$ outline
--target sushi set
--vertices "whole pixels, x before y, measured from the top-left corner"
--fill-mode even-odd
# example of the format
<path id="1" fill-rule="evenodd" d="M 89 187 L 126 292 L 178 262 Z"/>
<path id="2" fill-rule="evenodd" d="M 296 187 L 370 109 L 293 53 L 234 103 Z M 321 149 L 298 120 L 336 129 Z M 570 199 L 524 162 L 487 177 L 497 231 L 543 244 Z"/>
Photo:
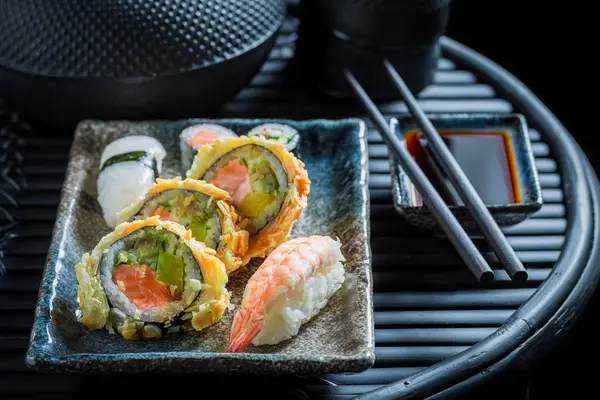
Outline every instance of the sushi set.
<path id="1" fill-rule="evenodd" d="M 254 372 L 258 364 L 261 372 L 305 373 L 364 370 L 374 363 L 371 269 L 369 239 L 368 161 L 364 122 L 358 119 L 295 121 L 231 120 L 121 121 L 84 121 L 77 126 L 56 224 L 41 288 L 27 361 L 32 368 L 55 371 L 155 371 Z"/>
<path id="2" fill-rule="evenodd" d="M 159 175 L 166 150 L 156 139 L 140 135 L 126 136 L 110 143 L 102 153 L 97 196 L 107 225 L 116 229 L 101 240 L 91 254 L 85 252 L 82 262 L 76 265 L 81 322 L 91 329 L 105 328 L 128 339 L 154 338 L 183 329 L 200 330 L 221 320 L 223 313 L 230 307 L 226 276 L 257 258 L 267 258 L 252 277 L 261 276 L 261 291 L 247 287 L 242 304 L 254 306 L 239 311 L 232 327 L 230 350 L 239 351 L 255 338 L 275 344 L 279 341 L 278 328 L 293 326 L 290 337 L 298 333 L 299 323 L 308 322 L 340 287 L 344 280 L 340 242 L 324 236 L 312 236 L 287 242 L 292 226 L 306 207 L 311 183 L 303 164 L 277 140 L 282 134 L 265 124 L 240 137 L 220 126 L 203 124 L 188 127 L 181 132 L 181 144 L 196 151 L 186 178 L 161 179 Z M 280 125 L 289 131 L 288 139 L 299 134 L 290 127 Z M 246 338 L 241 345 L 239 337 Z"/>

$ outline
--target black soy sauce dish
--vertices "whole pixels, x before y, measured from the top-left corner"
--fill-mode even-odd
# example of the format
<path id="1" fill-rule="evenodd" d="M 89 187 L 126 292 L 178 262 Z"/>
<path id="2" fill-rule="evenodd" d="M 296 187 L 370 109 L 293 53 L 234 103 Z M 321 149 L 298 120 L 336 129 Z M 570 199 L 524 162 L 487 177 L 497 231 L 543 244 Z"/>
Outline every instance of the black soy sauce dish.
<path id="1" fill-rule="evenodd" d="M 502 227 L 512 226 L 524 221 L 541 208 L 543 203 L 540 184 L 529 137 L 527 123 L 521 114 L 461 114 L 428 114 L 429 118 L 442 137 L 497 223 Z M 470 234 L 480 234 L 479 229 L 464 204 L 435 160 L 418 126 L 410 116 L 406 115 L 390 121 L 392 130 L 403 139 L 403 143 L 431 181 L 465 230 Z M 398 213 L 414 226 L 431 230 L 438 234 L 442 232 L 431 212 L 424 204 L 420 195 L 406 173 L 394 160 L 390 157 L 394 204 Z"/>

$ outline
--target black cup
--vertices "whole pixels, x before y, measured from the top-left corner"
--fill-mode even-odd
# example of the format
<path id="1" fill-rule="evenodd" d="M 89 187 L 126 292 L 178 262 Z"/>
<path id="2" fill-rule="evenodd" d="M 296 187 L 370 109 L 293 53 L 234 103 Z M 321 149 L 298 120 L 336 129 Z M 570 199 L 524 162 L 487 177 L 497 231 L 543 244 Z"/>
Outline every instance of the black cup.
<path id="1" fill-rule="evenodd" d="M 346 97 L 352 93 L 344 79 L 343 68 L 350 69 L 371 97 L 378 99 L 398 98 L 397 92 L 391 83 L 382 63 L 384 57 L 394 65 L 413 93 L 418 93 L 432 82 L 440 52 L 439 38 L 445 33 L 449 16 L 450 0 L 303 0 L 299 7 L 301 22 L 297 47 L 297 53 L 303 74 L 329 94 Z"/>

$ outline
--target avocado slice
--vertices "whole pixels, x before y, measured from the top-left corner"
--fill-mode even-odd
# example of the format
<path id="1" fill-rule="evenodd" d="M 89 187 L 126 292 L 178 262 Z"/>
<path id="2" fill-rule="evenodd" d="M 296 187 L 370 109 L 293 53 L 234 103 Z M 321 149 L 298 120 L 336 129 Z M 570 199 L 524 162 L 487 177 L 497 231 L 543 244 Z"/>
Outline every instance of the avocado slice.
<path id="1" fill-rule="evenodd" d="M 168 285 L 173 285 L 180 289 L 183 288 L 183 277 L 184 263 L 182 257 L 174 255 L 166 251 L 160 250 L 158 257 L 157 276 L 158 280 Z"/>
<path id="2" fill-rule="evenodd" d="M 192 231 L 192 236 L 197 240 L 201 242 L 204 242 L 207 232 L 207 223 L 206 219 L 201 219 L 203 220 L 197 220 L 192 223 L 188 225 L 188 229 Z"/>
<path id="3" fill-rule="evenodd" d="M 275 200 L 275 196 L 271 194 L 267 193 L 263 193 L 253 192 L 245 196 L 238 206 L 238 210 L 240 214 L 246 217 L 252 217 L 250 218 L 258 217 L 265 208 Z"/>

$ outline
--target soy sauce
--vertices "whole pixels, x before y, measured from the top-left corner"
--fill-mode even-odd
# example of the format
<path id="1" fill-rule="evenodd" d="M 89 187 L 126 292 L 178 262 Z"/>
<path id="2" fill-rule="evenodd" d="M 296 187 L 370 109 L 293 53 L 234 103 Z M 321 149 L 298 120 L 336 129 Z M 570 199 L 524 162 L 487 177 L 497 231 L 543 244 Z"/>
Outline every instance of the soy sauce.
<path id="1" fill-rule="evenodd" d="M 443 131 L 438 131 L 448 147 L 483 201 L 486 205 L 497 204 L 512 204 L 521 202 L 521 194 L 519 189 L 515 158 L 510 136 L 508 132 L 498 131 Z M 435 160 L 421 133 L 417 131 L 406 132 L 405 138 L 407 149 L 413 156 L 424 172 L 429 178 L 447 204 L 462 205 L 463 203 Z M 418 206 L 422 205 L 422 199 L 411 184 L 411 190 L 414 201 Z"/>

